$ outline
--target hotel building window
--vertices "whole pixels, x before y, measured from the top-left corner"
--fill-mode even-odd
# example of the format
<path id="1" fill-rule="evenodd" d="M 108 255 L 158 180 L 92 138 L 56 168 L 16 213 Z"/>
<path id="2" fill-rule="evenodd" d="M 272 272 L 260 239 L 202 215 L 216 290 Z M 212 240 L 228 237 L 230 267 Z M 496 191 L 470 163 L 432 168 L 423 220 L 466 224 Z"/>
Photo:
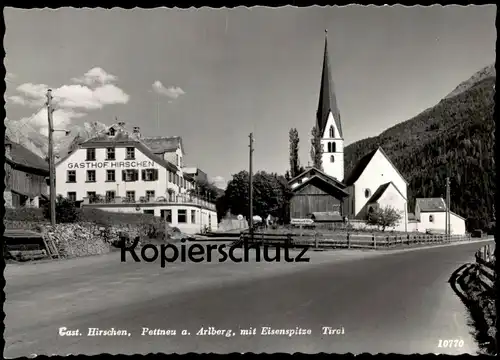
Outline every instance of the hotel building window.
<path id="1" fill-rule="evenodd" d="M 125 160 L 134 160 L 135 158 L 135 148 L 133 147 L 127 147 L 126 150 L 126 156 Z"/>
<path id="2" fill-rule="evenodd" d="M 144 210 L 143 213 L 149 215 L 153 215 L 154 217 L 154 210 Z"/>
<path id="3" fill-rule="evenodd" d="M 73 202 L 76 202 L 76 198 L 77 194 L 76 192 L 68 192 L 67 195 L 67 199 Z"/>
<path id="4" fill-rule="evenodd" d="M 107 203 L 111 203 L 114 202 L 115 196 L 115 191 L 106 191 L 106 201 Z"/>
<path id="5" fill-rule="evenodd" d="M 144 169 L 146 170 L 142 170 L 142 180 L 145 181 L 154 181 L 158 180 L 158 170 L 156 169 Z"/>
<path id="6" fill-rule="evenodd" d="M 86 182 L 96 182 L 96 171 L 94 170 L 87 170 L 87 173 Z"/>
<path id="7" fill-rule="evenodd" d="M 178 223 L 187 223 L 187 210 L 183 209 L 184 210 L 178 210 Z"/>
<path id="8" fill-rule="evenodd" d="M 191 210 L 191 223 L 194 224 L 196 223 L 196 210 Z"/>
<path id="9" fill-rule="evenodd" d="M 172 182 L 172 172 L 168 171 L 168 181 L 171 182 Z"/>
<path id="10" fill-rule="evenodd" d="M 113 148 L 107 148 L 106 151 L 106 160 L 116 160 L 115 153 L 115 149 Z"/>
<path id="11" fill-rule="evenodd" d="M 96 192 L 87 192 L 87 198 L 89 199 L 89 203 L 94 203 L 96 200 Z"/>
<path id="12" fill-rule="evenodd" d="M 122 171 L 122 180 L 126 182 L 133 182 L 138 180 L 139 179 L 139 175 L 138 170 L 134 169 L 128 169 Z"/>
<path id="13" fill-rule="evenodd" d="M 126 200 L 129 202 L 135 202 L 135 191 L 126 191 Z"/>
<path id="14" fill-rule="evenodd" d="M 68 170 L 67 173 L 67 183 L 76 183 L 76 170 Z"/>
<path id="15" fill-rule="evenodd" d="M 168 209 L 166 210 L 161 210 L 161 216 L 166 222 L 171 223 L 172 221 L 172 210 Z"/>
<path id="16" fill-rule="evenodd" d="M 153 190 L 147 190 L 146 193 L 146 197 L 147 201 L 151 201 L 154 200 L 155 196 L 155 191 Z"/>
<path id="17" fill-rule="evenodd" d="M 95 148 L 88 148 L 86 151 L 86 161 L 95 161 L 96 159 L 96 153 Z"/>
<path id="18" fill-rule="evenodd" d="M 115 170 L 106 170 L 106 182 L 114 182 L 116 181 L 115 174 Z"/>

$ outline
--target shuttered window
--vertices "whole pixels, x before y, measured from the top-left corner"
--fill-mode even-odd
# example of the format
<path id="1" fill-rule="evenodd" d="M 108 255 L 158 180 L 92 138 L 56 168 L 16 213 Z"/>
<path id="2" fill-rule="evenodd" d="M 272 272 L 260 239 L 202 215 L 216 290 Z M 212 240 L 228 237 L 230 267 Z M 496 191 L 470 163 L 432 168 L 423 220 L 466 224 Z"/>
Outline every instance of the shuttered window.
<path id="1" fill-rule="evenodd" d="M 141 171 L 141 177 L 143 181 L 154 181 L 158 180 L 158 169 L 145 169 Z"/>
<path id="2" fill-rule="evenodd" d="M 139 171 L 136 169 L 128 169 L 126 170 L 122 170 L 122 180 L 126 182 L 131 182 L 138 181 L 139 179 Z"/>

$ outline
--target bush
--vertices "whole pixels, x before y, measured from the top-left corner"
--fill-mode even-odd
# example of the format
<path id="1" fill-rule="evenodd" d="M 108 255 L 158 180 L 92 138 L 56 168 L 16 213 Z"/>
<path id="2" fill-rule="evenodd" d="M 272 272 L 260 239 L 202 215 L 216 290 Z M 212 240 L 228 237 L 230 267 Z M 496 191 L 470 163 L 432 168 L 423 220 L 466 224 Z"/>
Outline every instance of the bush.
<path id="1" fill-rule="evenodd" d="M 76 223 L 79 219 L 79 213 L 76 207 L 74 202 L 59 195 L 56 200 L 55 209 L 56 223 Z M 50 219 L 50 203 L 43 207 L 43 212 L 46 219 Z"/>

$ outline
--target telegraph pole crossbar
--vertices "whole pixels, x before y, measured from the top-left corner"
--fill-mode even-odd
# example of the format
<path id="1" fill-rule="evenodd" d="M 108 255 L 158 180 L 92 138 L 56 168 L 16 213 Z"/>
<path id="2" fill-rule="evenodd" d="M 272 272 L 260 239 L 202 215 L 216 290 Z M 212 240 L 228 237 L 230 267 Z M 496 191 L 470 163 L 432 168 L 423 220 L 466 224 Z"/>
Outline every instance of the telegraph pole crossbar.
<path id="1" fill-rule="evenodd" d="M 254 232 L 253 229 L 253 176 L 252 172 L 253 172 L 252 166 L 253 144 L 254 139 L 253 137 L 253 133 L 250 133 L 249 137 L 250 141 L 249 146 L 249 222 L 250 238 L 253 243 Z"/>
<path id="2" fill-rule="evenodd" d="M 56 221 L 56 215 L 55 208 L 56 204 L 55 183 L 55 161 L 53 147 L 53 135 L 54 131 L 53 126 L 53 120 L 52 115 L 54 110 L 52 106 L 52 93 L 51 89 L 47 89 L 47 102 L 48 124 L 48 139 L 49 143 L 48 146 L 49 168 L 49 175 L 50 207 L 50 217 L 51 225 L 55 227 Z"/>

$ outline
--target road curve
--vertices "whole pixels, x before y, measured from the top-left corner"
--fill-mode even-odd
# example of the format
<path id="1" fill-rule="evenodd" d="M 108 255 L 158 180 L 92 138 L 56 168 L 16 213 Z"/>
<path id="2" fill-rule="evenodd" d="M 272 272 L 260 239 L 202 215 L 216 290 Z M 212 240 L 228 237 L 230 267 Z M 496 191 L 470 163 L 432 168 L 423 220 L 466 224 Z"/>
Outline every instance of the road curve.
<path id="1" fill-rule="evenodd" d="M 474 252 L 487 242 L 475 242 L 465 244 L 397 252 L 351 251 L 310 252 L 311 262 L 307 264 L 232 263 L 172 264 L 163 269 L 157 263 L 119 263 L 119 254 L 36 265 L 8 265 L 6 269 L 5 338 L 6 342 L 4 356 L 9 357 L 60 354 L 126 354 L 206 352 L 225 353 L 237 352 L 370 353 L 437 353 L 448 354 L 475 353 L 478 349 L 470 334 L 464 307 L 448 283 L 451 274 L 463 264 L 474 260 Z M 277 329 L 310 329 L 312 334 L 295 336 L 261 335 L 262 327 Z M 87 336 L 88 328 L 127 330 L 130 336 Z M 235 336 L 195 335 L 200 329 L 210 327 L 220 330 L 232 330 Z M 176 335 L 141 335 L 143 328 L 176 330 Z M 463 340 L 461 348 L 437 348 L 439 340 Z M 58 336 L 61 326 L 71 330 L 79 329 L 81 336 Z M 340 329 L 341 334 L 322 334 L 323 326 Z M 256 335 L 241 335 L 240 329 L 256 328 Z M 191 335 L 181 335 L 183 328 Z"/>

